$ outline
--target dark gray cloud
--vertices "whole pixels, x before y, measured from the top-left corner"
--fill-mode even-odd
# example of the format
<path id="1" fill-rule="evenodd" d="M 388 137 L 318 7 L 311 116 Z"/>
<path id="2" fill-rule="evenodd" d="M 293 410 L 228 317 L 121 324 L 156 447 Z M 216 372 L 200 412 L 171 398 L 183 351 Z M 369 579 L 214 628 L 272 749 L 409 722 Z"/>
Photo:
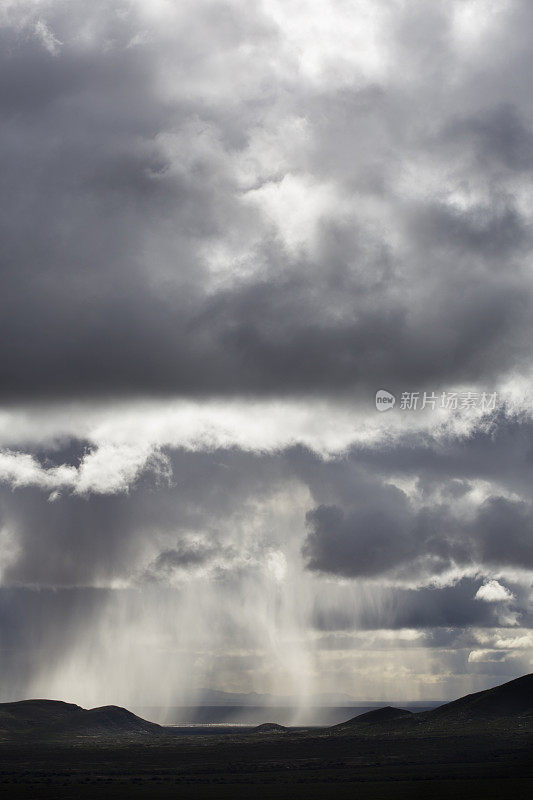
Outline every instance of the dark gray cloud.
<path id="1" fill-rule="evenodd" d="M 404 502 L 398 502 L 397 507 L 383 508 L 380 495 L 363 506 L 345 513 L 338 506 L 320 506 L 308 513 L 307 517 L 310 530 L 303 548 L 309 569 L 350 577 L 386 575 L 399 570 L 403 575 L 436 574 L 455 567 L 511 567 L 533 569 L 533 507 L 529 504 L 492 496 L 480 505 L 473 521 L 455 515 L 451 507 L 425 508 L 418 511 L 407 511 Z"/>
<path id="2" fill-rule="evenodd" d="M 533 565 L 533 510 L 529 495 L 533 464 L 531 456 L 532 431 L 530 421 L 513 416 L 498 415 L 491 427 L 474 430 L 467 436 L 440 438 L 408 434 L 391 446 L 390 442 L 374 447 L 354 447 L 347 457 L 332 463 L 323 463 L 318 458 L 295 451 L 289 456 L 298 472 L 307 483 L 317 504 L 307 515 L 308 534 L 303 546 L 303 553 L 310 569 L 350 577 L 367 577 L 396 574 L 408 575 L 439 574 L 452 568 L 503 567 L 531 569 Z M 394 485 L 396 479 L 416 481 L 417 495 L 414 500 Z M 485 485 L 484 499 L 475 499 L 475 490 L 480 481 Z"/>
<path id="3" fill-rule="evenodd" d="M 219 543 L 192 540 L 179 542 L 175 547 L 161 551 L 149 566 L 143 578 L 151 580 L 171 579 L 176 573 L 210 565 L 226 566 L 227 562 L 234 560 L 237 554 L 233 548 L 224 546 Z"/>
<path id="4" fill-rule="evenodd" d="M 302 550 L 308 561 L 309 569 L 352 577 L 385 574 L 395 567 L 411 560 L 420 553 L 411 531 L 407 527 L 410 521 L 401 501 L 389 508 L 383 508 L 379 502 L 369 504 L 346 517 L 338 506 L 320 506 L 308 513 L 307 518 L 311 531 Z"/>
<path id="5" fill-rule="evenodd" d="M 282 51 L 283 31 L 265 16 L 236 4 L 199 4 L 171 42 L 128 5 L 71 3 L 68 16 L 52 3 L 45 22 L 60 44 L 52 46 L 30 26 L 3 25 L 0 99 L 2 308 L 0 318 L 2 395 L 9 398 L 158 394 L 319 393 L 366 391 L 385 381 L 391 386 L 495 379 L 530 356 L 531 287 L 520 269 L 531 247 L 529 224 L 516 194 L 516 179 L 529 180 L 532 133 L 528 100 L 512 80 L 512 70 L 476 72 L 459 64 L 453 87 L 447 75 L 453 45 L 444 37 L 412 37 L 412 25 L 432 30 L 425 14 L 397 18 L 390 53 L 402 59 L 405 77 L 341 87 L 298 82 L 289 70 L 276 73 L 266 53 Z M 354 209 L 340 213 L 332 204 L 317 222 L 315 247 L 293 251 L 267 216 L 245 204 L 239 169 L 256 156 L 251 148 L 260 129 L 270 138 L 286 121 L 306 124 L 306 146 L 294 145 L 293 163 L 274 174 L 259 174 L 257 187 L 281 187 L 283 176 L 305 176 L 334 188 Z M 229 245 L 232 278 L 213 287 L 204 252 L 222 243 Z M 225 56 L 228 82 L 247 71 L 251 89 L 228 95 L 217 65 Z M 502 22 L 513 32 L 530 11 L 518 1 Z M 398 177 L 419 171 L 430 182 L 423 197 Z M 237 65 L 226 55 L 245 42 L 251 50 L 249 60 Z M 431 39 L 432 70 L 412 70 L 426 51 Z M 452 36 L 451 11 L 439 7 L 440 26 Z M 377 204 L 387 225 L 368 220 L 365 209 Z M 511 60 L 519 63 L 528 56 L 519 39 Z M 177 89 L 171 94 L 164 88 L 164 64 Z M 456 189 L 468 197 L 467 205 L 449 201 Z M 94 32 L 84 40 L 79 30 Z"/>
<path id="6" fill-rule="evenodd" d="M 213 548 L 200 545 L 187 544 L 183 543 L 173 549 L 169 549 L 164 551 L 159 554 L 154 563 L 154 569 L 164 571 L 171 570 L 175 568 L 194 566 L 203 564 L 217 551 Z"/>
<path id="7" fill-rule="evenodd" d="M 480 582 L 464 579 L 456 585 L 442 588 L 398 589 L 381 590 L 379 603 L 369 602 L 358 608 L 350 608 L 347 603 L 334 602 L 317 599 L 314 611 L 314 623 L 318 630 L 333 631 L 392 629 L 408 628 L 425 630 L 438 629 L 451 630 L 472 627 L 497 627 L 500 623 L 497 607 L 476 601 L 475 594 Z M 445 641 L 439 641 L 439 647 L 447 644 L 445 635 Z"/>
<path id="8" fill-rule="evenodd" d="M 508 170 L 529 172 L 533 167 L 533 137 L 530 127 L 514 105 L 504 104 L 500 106 L 480 112 L 477 116 L 466 116 L 452 122 L 446 132 L 452 142 L 459 147 L 468 146 L 482 169 L 497 164 Z"/>
<path id="9" fill-rule="evenodd" d="M 487 420 L 488 424 L 475 427 L 466 435 L 440 437 L 429 433 L 420 435 L 408 433 L 398 439 L 391 447 L 389 443 L 378 444 L 374 447 L 355 447 L 350 460 L 374 475 L 391 477 L 402 475 L 417 479 L 420 489 L 430 493 L 435 490 L 457 488 L 457 484 L 448 484 L 449 480 L 461 482 L 463 489 L 467 489 L 471 480 L 484 480 L 508 492 L 516 493 L 524 499 L 529 499 L 529 487 L 533 474 L 533 427 L 527 415 L 508 413 L 504 411 Z"/>

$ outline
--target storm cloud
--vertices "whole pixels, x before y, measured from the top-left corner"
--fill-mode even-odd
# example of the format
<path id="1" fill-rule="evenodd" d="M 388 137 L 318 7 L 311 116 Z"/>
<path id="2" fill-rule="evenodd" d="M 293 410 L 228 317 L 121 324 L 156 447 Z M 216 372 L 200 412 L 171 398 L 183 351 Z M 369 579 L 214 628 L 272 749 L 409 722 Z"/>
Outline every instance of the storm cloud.
<path id="1" fill-rule="evenodd" d="M 458 566 L 513 567 L 531 569 L 533 565 L 533 509 L 530 504 L 492 496 L 481 504 L 473 520 L 464 520 L 454 515 L 451 508 L 423 509 L 415 513 L 407 511 L 401 501 L 387 510 L 378 500 L 347 514 L 335 506 L 319 506 L 307 514 L 310 531 L 303 549 L 310 569 L 351 577 L 386 574 L 398 567 L 414 574 L 421 569 L 436 573 Z"/>
<path id="2" fill-rule="evenodd" d="M 193 2 L 16 0 L 0 9 L 0 625 L 3 699 L 49 695 L 84 703 L 175 704 L 200 688 L 292 694 L 304 702 L 315 692 L 341 691 L 365 697 L 391 696 L 401 677 L 407 699 L 456 695 L 531 668 L 533 536 L 531 185 L 533 166 L 533 104 L 531 93 L 533 7 L 525 0 L 437 0 L 433 3 L 326 0 L 200 0 Z M 492 409 L 421 407 L 423 395 L 496 392 Z M 373 400 L 379 388 L 395 393 L 396 407 L 379 414 Z M 402 407 L 401 397 L 418 392 L 419 408 Z"/>
<path id="3" fill-rule="evenodd" d="M 0 320 L 2 392 L 5 399 L 171 395 L 359 393 L 387 381 L 389 386 L 494 381 L 524 364 L 530 355 L 531 282 L 525 270 L 532 240 L 525 202 L 533 156 L 530 97 L 515 73 L 525 73 L 530 51 L 519 32 L 531 23 L 529 5 L 517 2 L 494 19 L 486 6 L 486 37 L 471 43 L 462 40 L 461 16 L 469 2 L 389 9 L 378 3 L 379 28 L 366 31 L 383 44 L 382 62 L 349 65 L 353 54 L 341 48 L 337 68 L 315 75 L 291 37 L 296 7 L 232 2 L 154 8 L 142 3 L 71 3 L 67 14 L 59 3 L 19 4 L 3 12 L 0 98 L 2 293 Z M 327 38 L 308 45 L 310 62 L 328 63 Z M 514 42 L 506 64 L 486 57 L 506 36 Z M 370 21 L 354 18 L 353 36 L 363 35 Z"/>

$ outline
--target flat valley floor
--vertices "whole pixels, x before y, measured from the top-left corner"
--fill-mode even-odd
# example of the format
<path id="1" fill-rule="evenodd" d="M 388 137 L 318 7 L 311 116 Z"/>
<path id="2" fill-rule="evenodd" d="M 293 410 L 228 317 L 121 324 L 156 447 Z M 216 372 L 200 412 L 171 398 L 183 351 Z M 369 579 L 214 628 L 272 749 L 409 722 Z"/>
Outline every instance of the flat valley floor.
<path id="1" fill-rule="evenodd" d="M 392 800 L 398 798 L 430 798 L 528 800 L 533 796 L 533 736 L 531 732 L 501 731 L 488 734 L 413 736 L 388 735 L 367 737 L 350 734 L 334 734 L 324 731 L 296 731 L 268 734 L 257 733 L 170 737 L 156 741 L 91 741 L 90 737 L 81 737 L 71 744 L 9 743 L 0 746 L 0 796 L 11 799 L 106 798 L 249 798 L 256 800 L 263 798 L 342 798 L 377 800 Z"/>

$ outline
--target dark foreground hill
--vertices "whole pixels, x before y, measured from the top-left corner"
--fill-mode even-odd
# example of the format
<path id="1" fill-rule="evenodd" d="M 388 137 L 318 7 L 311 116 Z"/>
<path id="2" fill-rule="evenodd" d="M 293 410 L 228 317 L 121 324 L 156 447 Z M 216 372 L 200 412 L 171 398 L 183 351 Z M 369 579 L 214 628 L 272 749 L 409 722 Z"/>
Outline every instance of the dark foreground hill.
<path id="1" fill-rule="evenodd" d="M 144 735 L 160 735 L 165 732 L 161 726 L 143 719 L 123 708 L 115 706 L 107 706 L 86 710 L 77 705 L 56 701 L 38 699 L 10 703 L 0 704 L 0 739 L 11 740 L 21 737 L 45 740 L 83 736 L 98 737 Z"/>
<path id="2" fill-rule="evenodd" d="M 369 735 L 387 732 L 405 735 L 425 733 L 433 731 L 456 731 L 458 727 L 489 730 L 502 730 L 509 726 L 513 727 L 533 729 L 533 674 L 529 674 L 494 688 L 471 694 L 428 711 L 420 713 L 413 713 L 399 708 L 385 707 L 353 718 L 345 723 L 335 726 L 332 730 L 342 732 L 357 732 Z"/>
<path id="3" fill-rule="evenodd" d="M 83 710 L 80 706 L 59 701 L 39 699 L 0 704 L 0 732 L 5 733 L 25 733 L 32 729 L 44 729 L 52 725 L 64 722 Z"/>
<path id="4" fill-rule="evenodd" d="M 280 725 L 276 723 L 264 723 L 259 725 L 252 729 L 252 732 L 257 733 L 282 733 L 291 729 L 284 726 Z"/>
<path id="5" fill-rule="evenodd" d="M 370 729 L 376 726 L 386 726 L 390 724 L 413 716 L 411 711 L 390 706 L 386 706 L 357 716 L 344 723 L 334 726 L 334 730 L 341 731 L 349 730 L 355 727 L 362 729 Z"/>
<path id="6" fill-rule="evenodd" d="M 455 719 L 464 721 L 478 719 L 495 719 L 512 716 L 518 716 L 522 717 L 533 715 L 533 674 L 528 674 L 497 687 L 471 694 L 436 708 L 426 713 L 426 717 L 435 720 Z"/>

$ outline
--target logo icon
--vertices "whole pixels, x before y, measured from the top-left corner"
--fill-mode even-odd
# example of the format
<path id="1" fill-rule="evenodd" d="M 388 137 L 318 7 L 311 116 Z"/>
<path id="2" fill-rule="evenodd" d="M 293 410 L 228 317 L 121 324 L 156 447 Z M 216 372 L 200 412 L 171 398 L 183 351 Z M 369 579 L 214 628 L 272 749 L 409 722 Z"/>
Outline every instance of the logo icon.
<path id="1" fill-rule="evenodd" d="M 390 410 L 395 406 L 396 400 L 395 396 L 384 389 L 381 389 L 376 392 L 375 399 L 376 409 L 382 412 Z"/>

